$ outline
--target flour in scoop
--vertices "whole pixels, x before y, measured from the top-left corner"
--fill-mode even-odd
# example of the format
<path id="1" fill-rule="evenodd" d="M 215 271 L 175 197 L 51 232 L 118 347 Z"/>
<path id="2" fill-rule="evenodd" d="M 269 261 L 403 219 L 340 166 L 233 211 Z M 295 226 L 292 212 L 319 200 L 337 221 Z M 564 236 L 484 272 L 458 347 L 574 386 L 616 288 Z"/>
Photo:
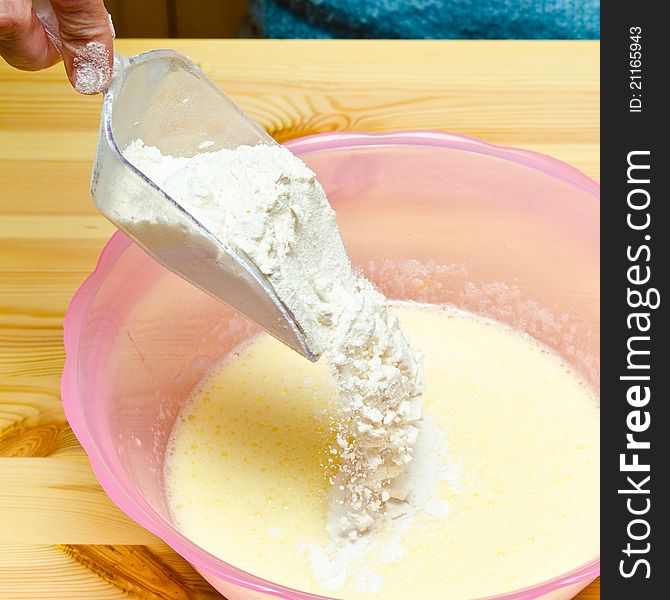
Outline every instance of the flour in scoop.
<path id="1" fill-rule="evenodd" d="M 328 552 L 329 557 L 375 530 L 385 515 L 396 516 L 407 509 L 408 494 L 412 486 L 404 472 L 412 458 L 421 427 L 423 382 L 422 357 L 412 349 L 386 300 L 368 280 L 353 271 L 333 211 L 312 170 L 282 146 L 256 145 L 198 153 L 191 157 L 172 157 L 137 139 L 126 148 L 124 156 L 230 246 L 244 252 L 270 280 L 277 293 L 301 325 L 312 347 L 321 350 L 331 367 L 339 392 L 335 443 L 330 461 L 337 469 L 332 481 L 328 528 L 337 547 Z M 160 221 L 160 215 L 134 215 L 135 221 Z"/>

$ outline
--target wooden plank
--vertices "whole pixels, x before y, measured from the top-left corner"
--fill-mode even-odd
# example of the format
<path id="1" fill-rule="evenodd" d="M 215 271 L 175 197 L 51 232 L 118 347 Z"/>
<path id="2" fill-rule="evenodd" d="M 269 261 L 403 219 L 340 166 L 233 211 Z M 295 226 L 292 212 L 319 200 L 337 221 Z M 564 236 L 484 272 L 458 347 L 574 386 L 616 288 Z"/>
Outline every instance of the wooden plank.
<path id="1" fill-rule="evenodd" d="M 159 539 L 132 521 L 115 506 L 99 486 L 85 457 L 50 457 L 44 458 L 0 458 L 0 479 L 3 483 L 3 489 L 0 495 L 0 520 L 2 524 L 2 540 L 20 541 L 26 544 L 157 544 Z"/>
<path id="2" fill-rule="evenodd" d="M 220 595 L 195 572 L 191 566 L 163 543 L 148 546 L 96 545 L 62 545 L 54 546 L 34 545 L 0 544 L 0 571 L 2 578 L 0 589 L 0 600 L 16 600 L 53 598 L 94 600 L 119 600 L 128 598 L 140 600 L 196 600 L 221 599 Z M 68 590 L 67 595 L 59 595 L 58 590 Z"/>
<path id="3" fill-rule="evenodd" d="M 118 50 L 127 54 L 165 46 L 173 47 L 193 56 L 201 67 L 272 134 L 281 140 L 317 132 L 339 130 L 386 131 L 392 129 L 441 129 L 474 136 L 496 143 L 523 146 L 598 144 L 599 134 L 599 48 L 597 42 L 517 41 L 432 41 L 352 40 L 345 43 L 304 40 L 185 40 L 143 41 L 119 40 Z M 0 66 L 0 146 L 6 155 L 16 146 L 14 158 L 90 159 L 95 139 L 77 134 L 97 128 L 99 100 L 77 96 L 63 79 L 60 65 L 47 71 L 34 74 L 19 74 Z M 44 144 L 44 131 L 61 133 L 48 144 Z M 598 177 L 592 162 L 583 166 L 589 175 Z M 11 131 L 21 131 L 21 136 L 8 136 Z M 582 167 L 579 155 L 574 164 Z"/>
<path id="4" fill-rule="evenodd" d="M 115 226 L 97 214 L 88 216 L 70 215 L 65 216 L 59 215 L 53 215 L 46 219 L 36 219 L 31 215 L 5 215 L 0 222 L 0 239 L 7 240 L 37 239 L 42 240 L 107 240 L 116 230 Z"/>
<path id="5" fill-rule="evenodd" d="M 3 173 L 17 173 L 17 177 L 3 177 L 2 184 L 3 188 L 0 194 L 0 203 L 3 219 L 8 216 L 21 215 L 46 217 L 50 216 L 87 215 L 102 218 L 90 197 L 89 189 L 92 161 L 90 156 L 85 160 L 39 160 L 28 153 L 28 160 L 17 159 L 13 150 L 6 152 L 7 159 L 0 159 L 0 165 Z M 86 146 L 92 152 L 94 145 L 87 139 Z M 5 146 L 0 145 L 1 154 Z"/>
<path id="6" fill-rule="evenodd" d="M 0 544 L 0 600 L 41 600 L 48 598 L 55 600 L 61 599 L 104 600 L 120 600 L 128 597 L 125 593 L 84 568 L 59 549 L 51 546 L 37 546 L 22 544 Z"/>
<path id="7" fill-rule="evenodd" d="M 600 578 L 597 578 L 593 583 L 586 588 L 577 596 L 575 600 L 599 600 L 601 596 L 600 591 Z"/>

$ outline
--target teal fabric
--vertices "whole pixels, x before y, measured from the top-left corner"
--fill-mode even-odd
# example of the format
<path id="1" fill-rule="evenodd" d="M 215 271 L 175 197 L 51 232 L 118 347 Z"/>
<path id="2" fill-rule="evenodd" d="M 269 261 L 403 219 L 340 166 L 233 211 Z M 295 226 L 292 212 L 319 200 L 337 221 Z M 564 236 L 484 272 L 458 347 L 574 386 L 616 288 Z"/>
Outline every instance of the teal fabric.
<path id="1" fill-rule="evenodd" d="M 398 38 L 421 39 L 598 39 L 600 34 L 600 4 L 598 0 L 250 0 L 252 20 L 261 34 L 273 38 Z"/>

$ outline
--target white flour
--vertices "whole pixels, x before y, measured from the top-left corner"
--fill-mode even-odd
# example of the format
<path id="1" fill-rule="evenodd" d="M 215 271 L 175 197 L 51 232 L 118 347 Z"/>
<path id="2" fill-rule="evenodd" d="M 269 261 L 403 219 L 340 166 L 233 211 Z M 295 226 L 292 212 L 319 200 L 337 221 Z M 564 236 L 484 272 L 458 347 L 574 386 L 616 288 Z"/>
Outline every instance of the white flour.
<path id="1" fill-rule="evenodd" d="M 410 347 L 394 315 L 389 310 L 385 299 L 365 278 L 353 272 L 333 212 L 312 170 L 283 147 L 262 145 L 199 153 L 190 158 L 166 156 L 137 139 L 126 148 L 124 155 L 220 238 L 243 251 L 267 275 L 275 290 L 300 323 L 312 346 L 322 350 L 331 367 L 340 392 L 337 440 L 332 459 L 340 469 L 332 482 L 329 527 L 335 545 L 323 556 L 314 556 L 315 570 L 327 577 L 332 569 L 344 577 L 354 549 L 389 511 L 397 516 L 407 503 L 410 485 L 407 476 L 401 476 L 413 455 L 422 416 L 423 373 L 421 357 Z M 137 202 L 125 210 L 135 224 L 169 225 L 161 215 L 137 213 Z M 361 586 L 375 587 L 376 575 L 367 573 Z M 336 565 L 327 557 L 344 551 L 345 557 Z"/>
<path id="2" fill-rule="evenodd" d="M 89 95 L 102 92 L 108 86 L 111 76 L 110 57 L 109 52 L 103 43 L 93 40 L 77 49 L 73 59 L 74 77 L 74 85 L 76 90 L 80 93 Z"/>

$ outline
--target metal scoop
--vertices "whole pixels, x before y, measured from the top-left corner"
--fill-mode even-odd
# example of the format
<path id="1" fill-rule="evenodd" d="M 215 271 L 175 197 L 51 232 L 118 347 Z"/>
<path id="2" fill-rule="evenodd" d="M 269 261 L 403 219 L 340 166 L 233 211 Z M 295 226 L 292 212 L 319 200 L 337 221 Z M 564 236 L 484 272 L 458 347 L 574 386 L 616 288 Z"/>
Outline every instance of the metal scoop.
<path id="1" fill-rule="evenodd" d="M 310 360 L 316 361 L 320 353 L 309 345 L 303 329 L 278 296 L 270 283 L 249 258 L 216 236 L 123 156 L 122 150 L 136 137 L 172 156 L 190 156 L 202 150 L 205 141 L 207 152 L 241 145 L 276 144 L 274 140 L 238 106 L 187 57 L 175 51 L 157 50 L 130 57 L 115 55 L 115 67 L 111 85 L 104 95 L 96 156 L 91 183 L 92 195 L 99 210 L 162 265 L 241 313 L 278 339 Z M 172 233 L 145 221 L 132 223 L 132 206 L 141 204 L 142 210 L 164 215 L 177 226 Z"/>

